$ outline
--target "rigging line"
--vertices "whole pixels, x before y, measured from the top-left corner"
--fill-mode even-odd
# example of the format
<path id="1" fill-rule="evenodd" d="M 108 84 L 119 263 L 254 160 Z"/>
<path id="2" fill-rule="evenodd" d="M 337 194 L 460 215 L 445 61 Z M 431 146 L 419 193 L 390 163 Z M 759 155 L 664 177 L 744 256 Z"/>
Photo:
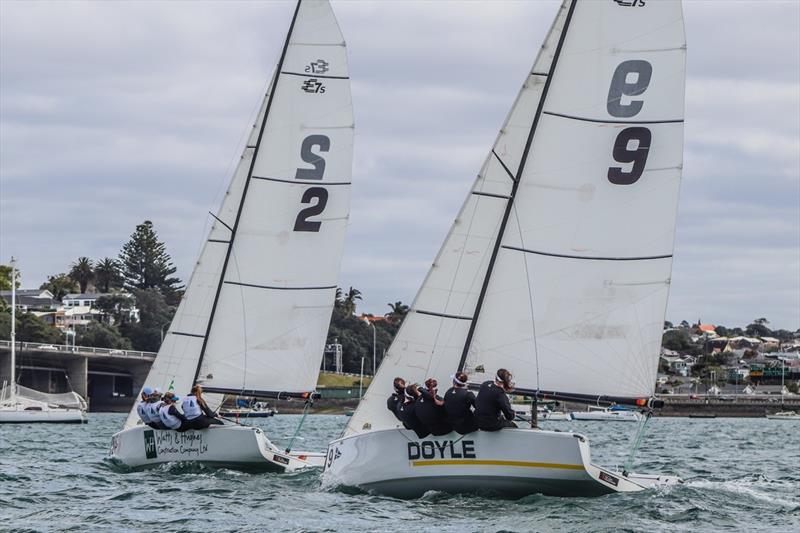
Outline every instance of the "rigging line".
<path id="1" fill-rule="evenodd" d="M 212 212 L 210 210 L 208 213 L 216 220 L 225 227 L 232 232 L 234 230 L 230 226 L 223 221 Z"/>
<path id="2" fill-rule="evenodd" d="M 544 111 L 543 114 L 553 116 L 574 120 L 594 123 L 611 124 L 654 124 L 677 123 L 683 123 L 685 119 L 650 120 L 640 120 L 636 121 L 624 120 L 617 120 L 595 119 L 585 117 L 581 117 L 553 112 L 548 111 Z"/>
<path id="3" fill-rule="evenodd" d="M 472 320 L 473 317 L 448 314 L 421 310 L 416 310 L 413 312 L 420 314 L 433 316 L 438 317 L 455 319 L 462 320 Z"/>
<path id="4" fill-rule="evenodd" d="M 541 387 L 540 372 L 538 358 L 538 346 L 536 332 L 536 325 L 533 298 L 533 287 L 531 283 L 531 279 L 528 264 L 528 256 L 523 254 L 523 262 L 524 264 L 529 296 L 529 307 L 531 315 L 531 323 L 533 339 L 532 340 L 534 354 L 534 358 L 536 371 L 537 387 Z M 513 209 L 520 241 L 524 246 L 524 240 L 517 210 Z"/>
<path id="5" fill-rule="evenodd" d="M 630 470 L 636 453 L 641 443 L 647 423 L 648 423 L 653 413 L 652 409 L 648 410 L 639 427 L 632 448 L 623 468 L 623 475 L 627 477 Z"/>
<path id="6" fill-rule="evenodd" d="M 569 28 L 570 22 L 576 6 L 576 0 L 571 0 L 561 33 L 556 47 L 532 123 L 520 161 L 516 176 L 513 182 L 510 198 L 506 206 L 481 289 L 467 335 L 459 363 L 458 370 L 463 370 L 488 287 L 496 259 L 498 255 L 509 216 L 514 203 L 514 199 L 525 165 L 543 109 L 563 45 Z"/>
<path id="7" fill-rule="evenodd" d="M 493 148 L 492 148 L 491 152 L 495 157 L 507 174 L 510 179 L 515 182 L 517 181 L 513 174 Z"/>
<path id="8" fill-rule="evenodd" d="M 231 245 L 227 247 L 226 255 L 222 267 L 219 281 L 207 324 L 206 335 L 201 348 L 193 380 L 195 383 L 199 374 L 203 358 L 207 347 L 208 337 L 215 314 L 228 265 L 233 247 L 233 243 L 242 213 L 247 193 L 268 119 L 270 111 L 277 89 L 277 84 L 300 8 L 301 0 L 298 0 L 274 76 L 272 84 L 272 90 L 270 91 L 253 154 L 247 176 L 245 181 L 234 224 L 231 230 Z"/>
<path id="9" fill-rule="evenodd" d="M 312 404 L 312 400 L 307 400 L 305 403 L 302 417 L 301 418 L 295 431 L 286 447 L 285 452 L 288 454 L 291 450 L 294 443 L 299 434 L 305 420 L 307 416 L 309 408 Z"/>

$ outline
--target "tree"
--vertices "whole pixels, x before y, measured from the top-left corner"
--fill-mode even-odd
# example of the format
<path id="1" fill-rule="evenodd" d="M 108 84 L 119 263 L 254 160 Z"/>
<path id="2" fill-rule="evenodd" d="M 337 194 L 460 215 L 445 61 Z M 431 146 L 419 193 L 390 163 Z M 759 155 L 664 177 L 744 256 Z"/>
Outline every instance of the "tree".
<path id="1" fill-rule="evenodd" d="M 772 336 L 773 332 L 766 326 L 770 322 L 765 318 L 757 318 L 750 324 L 745 328 L 745 333 L 749 336 L 757 337 Z"/>
<path id="2" fill-rule="evenodd" d="M 80 292 L 85 293 L 89 284 L 94 278 L 93 262 L 87 257 L 83 256 L 78 258 L 78 260 L 71 265 L 69 275 L 75 282 L 79 284 Z"/>
<path id="3" fill-rule="evenodd" d="M 64 273 L 60 273 L 53 276 L 48 276 L 48 281 L 39 287 L 42 290 L 49 290 L 54 295 L 54 299 L 60 301 L 68 294 L 76 291 L 78 287 L 75 281 L 71 277 Z"/>
<path id="4" fill-rule="evenodd" d="M 157 289 L 168 298 L 174 298 L 181 288 L 179 279 L 172 276 L 176 271 L 163 243 L 159 241 L 151 221 L 147 220 L 137 226 L 129 241 L 124 245 L 119 257 L 125 287 L 132 291 L 136 289 L 140 290 Z"/>
<path id="5" fill-rule="evenodd" d="M 104 259 L 97 261 L 94 271 L 96 286 L 103 293 L 107 293 L 113 288 L 121 288 L 123 280 L 120 270 L 120 266 L 119 262 L 106 256 Z"/>
<path id="6" fill-rule="evenodd" d="M 10 265 L 0 264 L 0 290 L 11 290 L 11 271 L 12 269 Z M 18 269 L 16 272 L 16 288 L 20 288 L 20 273 Z"/>
<path id="7" fill-rule="evenodd" d="M 95 302 L 94 307 L 113 319 L 114 324 L 120 326 L 125 325 L 129 320 L 131 308 L 135 305 L 135 300 L 133 296 L 126 293 L 114 292 L 115 293 L 105 294 L 97 298 Z"/>
<path id="8" fill-rule="evenodd" d="M 358 289 L 354 289 L 351 285 L 343 301 L 342 307 L 345 312 L 348 316 L 354 315 L 356 311 L 356 300 L 362 300 L 361 293 Z"/>
<path id="9" fill-rule="evenodd" d="M 664 329 L 671 329 L 674 327 L 672 322 L 668 321 L 665 321 L 664 324 Z"/>
<path id="10" fill-rule="evenodd" d="M 681 351 L 694 347 L 688 331 L 681 329 L 673 329 L 663 334 L 662 341 L 662 345 L 664 348 L 676 351 Z"/>
<path id="11" fill-rule="evenodd" d="M 390 306 L 391 311 L 384 316 L 389 320 L 394 323 L 400 323 L 405 317 L 409 310 L 409 306 L 404 304 L 400 301 L 394 303 L 388 303 L 389 308 Z"/>
<path id="12" fill-rule="evenodd" d="M 116 327 L 98 322 L 91 322 L 83 329 L 78 331 L 76 339 L 76 344 L 82 346 L 87 346 L 118 349 L 131 349 L 131 341 L 121 335 L 120 331 Z"/>
<path id="13" fill-rule="evenodd" d="M 16 340 L 23 342 L 58 344 L 63 342 L 63 337 L 61 332 L 32 313 L 18 313 L 16 316 Z M 0 313 L 0 338 L 6 339 L 10 339 L 10 334 L 11 316 L 9 312 Z"/>
<path id="14" fill-rule="evenodd" d="M 165 297 L 156 287 L 143 290 L 137 289 L 133 292 L 139 309 L 140 319 L 139 323 L 129 322 L 121 327 L 123 335 L 130 339 L 134 349 L 146 351 L 158 351 L 161 343 L 161 334 L 162 328 L 170 323 L 176 309 L 167 304 Z"/>

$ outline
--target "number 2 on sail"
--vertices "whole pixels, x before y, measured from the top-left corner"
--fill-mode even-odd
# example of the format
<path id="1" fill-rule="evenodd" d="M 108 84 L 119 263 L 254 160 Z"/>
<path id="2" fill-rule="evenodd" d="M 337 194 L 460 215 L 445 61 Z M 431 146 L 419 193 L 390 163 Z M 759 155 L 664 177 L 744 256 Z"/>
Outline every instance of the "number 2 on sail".
<path id="1" fill-rule="evenodd" d="M 649 62 L 642 60 L 627 60 L 618 65 L 612 77 L 607 100 L 607 112 L 614 117 L 629 118 L 638 114 L 643 106 L 643 100 L 631 98 L 642 94 L 648 88 L 652 75 L 652 66 Z M 629 185 L 635 183 L 641 176 L 644 170 L 649 153 L 652 138 L 651 131 L 645 127 L 631 127 L 621 130 L 615 141 L 612 153 L 614 160 L 620 163 L 633 163 L 630 171 L 624 171 L 622 167 L 609 167 L 607 177 L 610 182 L 617 185 Z M 629 101 L 623 105 L 623 96 L 630 97 Z M 629 148 L 630 142 L 637 142 L 635 148 Z"/>
<path id="2" fill-rule="evenodd" d="M 324 135 L 308 135 L 303 141 L 301 147 L 301 159 L 305 162 L 311 164 L 314 168 L 310 169 L 298 168 L 294 179 L 315 180 L 322 180 L 325 169 L 325 161 L 323 157 L 313 152 L 313 148 L 318 148 L 319 152 L 328 152 L 330 148 L 330 138 Z M 322 223 L 318 221 L 309 221 L 308 218 L 321 214 L 327 205 L 328 191 L 323 187 L 312 187 L 304 191 L 301 201 L 304 204 L 310 204 L 316 199 L 316 203 L 301 210 L 297 216 L 293 231 L 318 232 Z"/>

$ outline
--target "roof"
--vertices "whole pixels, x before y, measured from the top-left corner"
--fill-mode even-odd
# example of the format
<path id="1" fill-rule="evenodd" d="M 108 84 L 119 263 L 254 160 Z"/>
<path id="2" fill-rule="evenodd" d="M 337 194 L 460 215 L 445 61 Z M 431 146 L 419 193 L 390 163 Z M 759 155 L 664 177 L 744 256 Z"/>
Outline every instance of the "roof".
<path id="1" fill-rule="evenodd" d="M 760 337 L 762 341 L 770 343 L 780 343 L 780 340 L 776 338 L 772 337 Z"/>
<path id="2" fill-rule="evenodd" d="M 714 332 L 715 330 L 715 326 L 710 324 L 701 324 L 697 326 L 699 330 L 705 332 Z"/>
<path id="3" fill-rule="evenodd" d="M 83 293 L 75 294 L 77 293 L 68 294 L 63 298 L 64 300 L 69 299 L 85 300 L 86 299 L 97 299 L 102 294 L 98 293 Z"/>
<path id="4" fill-rule="evenodd" d="M 22 296 L 42 298 L 53 298 L 54 295 L 48 290 L 38 289 L 16 289 L 16 297 L 18 298 Z M 8 296 L 10 298 L 12 291 L 10 290 L 4 290 L 0 292 L 0 296 L 4 297 Z"/>

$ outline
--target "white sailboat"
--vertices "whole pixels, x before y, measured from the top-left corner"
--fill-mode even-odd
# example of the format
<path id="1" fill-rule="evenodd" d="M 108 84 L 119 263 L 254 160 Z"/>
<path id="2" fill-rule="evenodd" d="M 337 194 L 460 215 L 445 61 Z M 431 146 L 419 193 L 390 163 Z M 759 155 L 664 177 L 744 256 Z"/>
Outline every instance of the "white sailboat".
<path id="1" fill-rule="evenodd" d="M 186 394 L 194 384 L 201 384 L 212 409 L 218 407 L 224 394 L 263 398 L 311 398 L 315 389 L 333 305 L 349 211 L 354 128 L 345 43 L 328 0 L 299 0 L 277 68 L 239 163 L 194 270 L 184 296 L 144 385 Z M 133 408 L 122 431 L 113 436 L 110 458 L 133 468 L 171 461 L 187 461 L 290 470 L 321 464 L 322 455 L 278 449 L 259 428 L 229 425 L 182 433 L 154 430 L 141 424 Z"/>
<path id="2" fill-rule="evenodd" d="M 45 393 L 16 384 L 16 280 L 17 276 L 16 261 L 12 256 L 11 261 L 11 299 L 10 358 L 10 382 L 1 384 L 0 393 L 0 423 L 87 423 L 86 411 L 87 405 L 83 398 L 73 391 L 66 393 Z"/>
<path id="3" fill-rule="evenodd" d="M 574 411 L 570 413 L 571 419 L 581 421 L 593 421 L 638 422 L 642 420 L 642 415 L 636 411 L 625 409 L 616 409 L 589 405 L 586 411 Z"/>
<path id="4" fill-rule="evenodd" d="M 517 429 L 418 439 L 413 432 L 404 430 L 385 405 L 395 375 L 414 383 L 433 377 L 446 384 L 454 371 L 465 370 L 473 383 L 491 379 L 499 367 L 513 371 L 517 394 L 549 399 L 647 407 L 660 405 L 653 397 L 670 278 L 677 205 L 682 166 L 685 41 L 680 1 L 565 0 L 505 123 L 369 390 L 340 438 L 329 444 L 323 486 L 347 485 L 399 497 L 417 497 L 430 490 L 454 492 L 490 491 L 511 496 L 539 493 L 573 496 L 639 491 L 658 484 L 678 482 L 677 478 L 612 471 L 592 463 L 588 439 L 583 435 L 534 429 Z"/>

